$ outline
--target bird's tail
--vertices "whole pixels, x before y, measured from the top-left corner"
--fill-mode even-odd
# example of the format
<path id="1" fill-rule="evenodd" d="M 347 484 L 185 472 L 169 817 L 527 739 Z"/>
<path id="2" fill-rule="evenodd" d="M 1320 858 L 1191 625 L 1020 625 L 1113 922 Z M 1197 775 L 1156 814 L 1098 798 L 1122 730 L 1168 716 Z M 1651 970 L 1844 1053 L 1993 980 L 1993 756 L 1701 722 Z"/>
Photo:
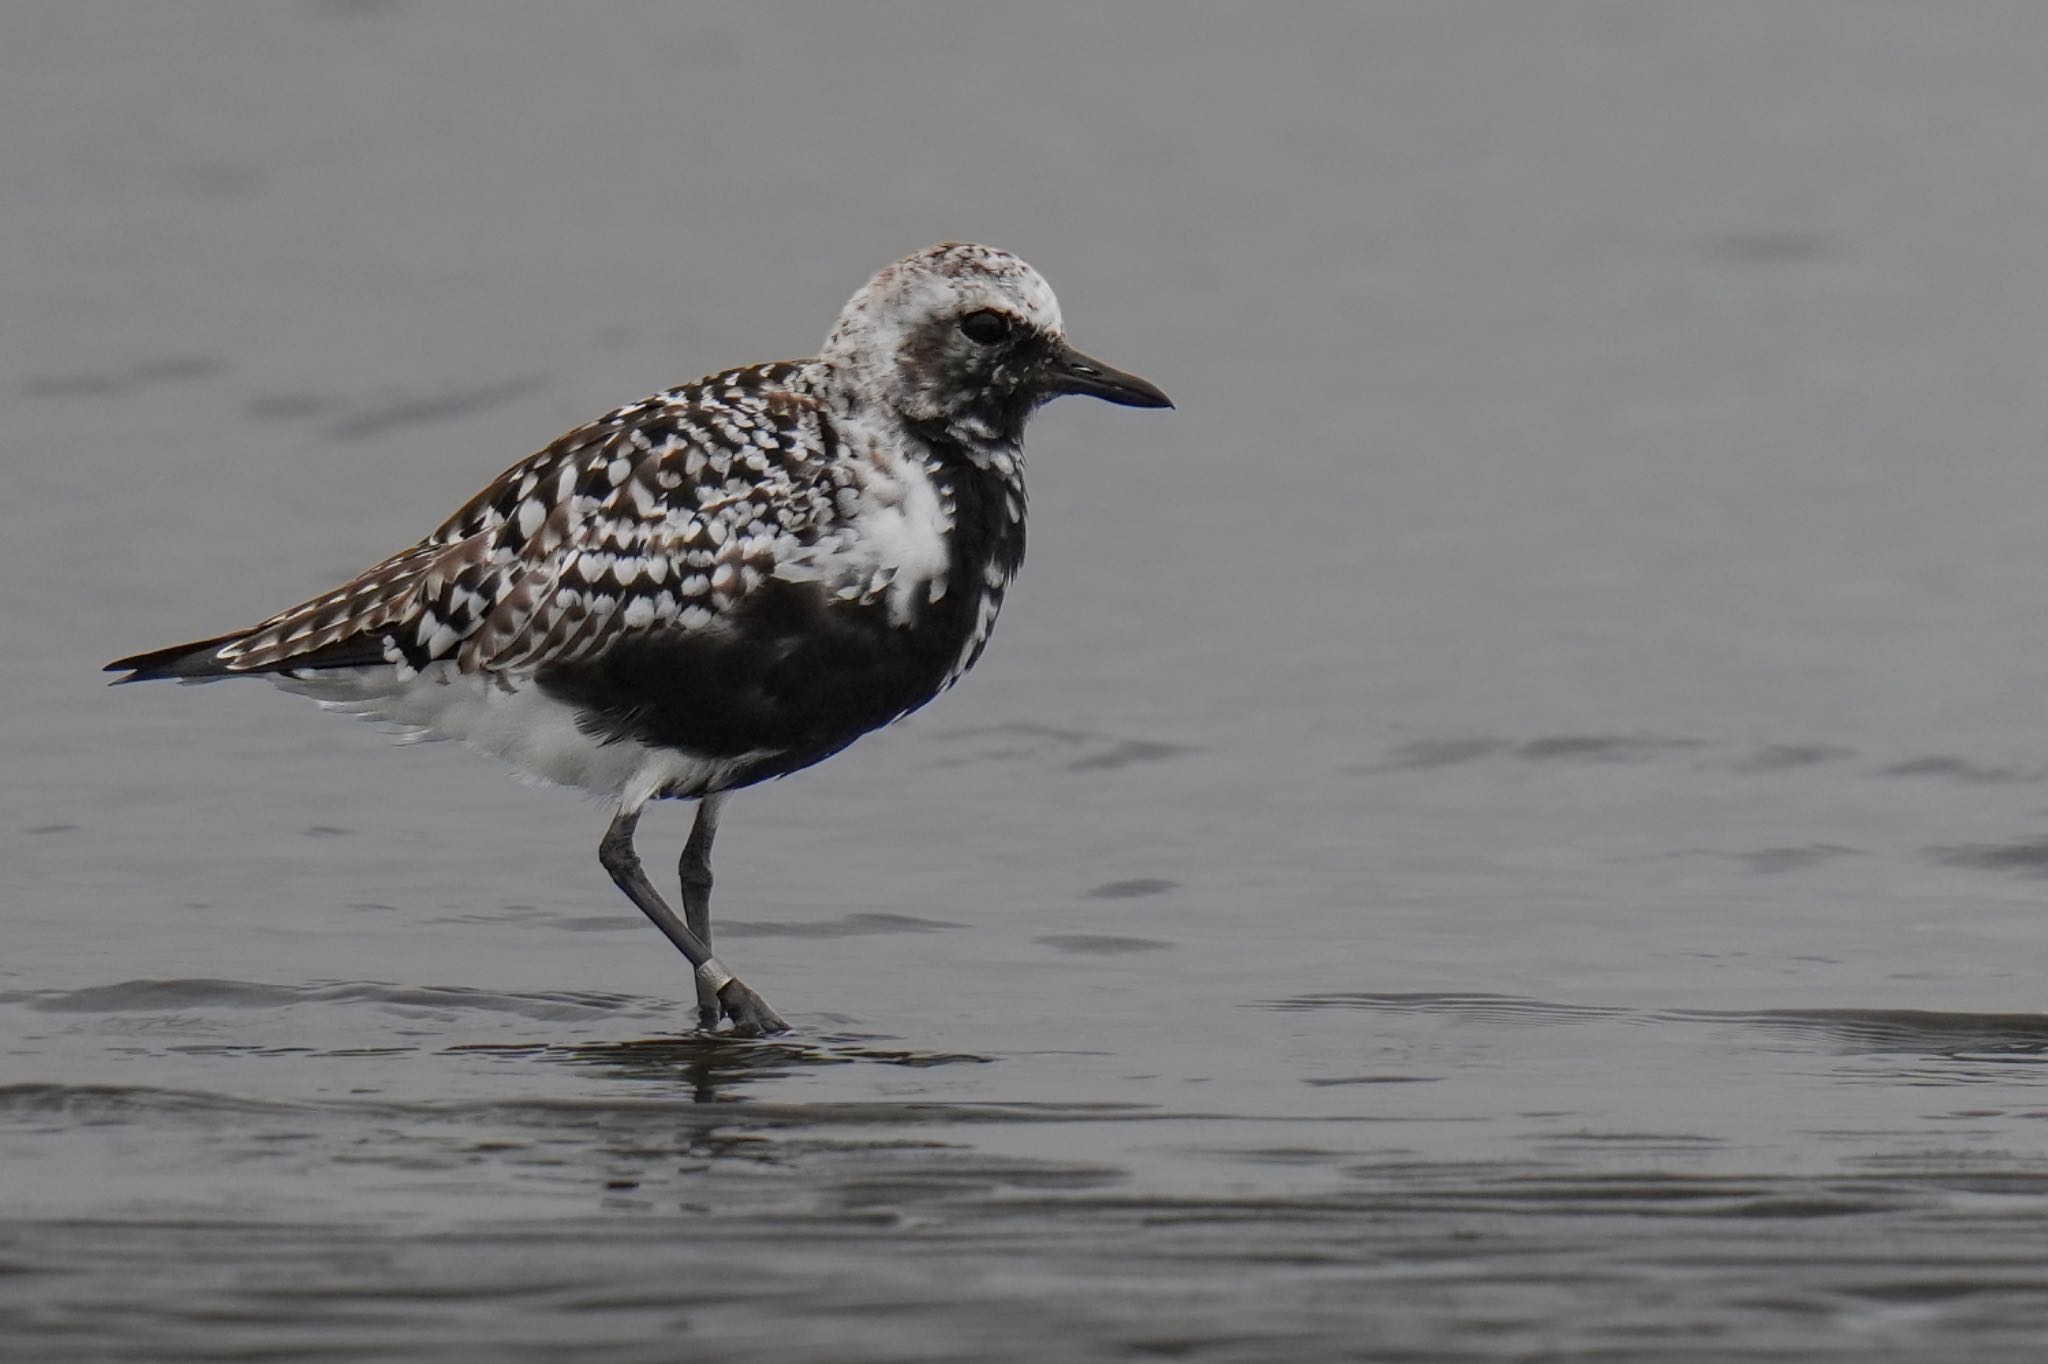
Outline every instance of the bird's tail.
<path id="1" fill-rule="evenodd" d="M 222 657 L 224 647 L 248 639 L 253 632 L 244 631 L 133 655 L 107 664 L 104 671 L 128 673 L 114 680 L 113 685 L 163 679 L 201 681 L 230 676 L 257 675 L 287 671 L 361 667 L 386 662 L 381 645 L 375 638 L 360 636 L 338 640 L 308 652 L 268 659 L 252 664 L 246 660 Z"/>
<path id="2" fill-rule="evenodd" d="M 124 672 L 129 675 L 115 679 L 115 685 L 159 679 L 197 680 L 229 675 L 233 671 L 219 653 L 223 647 L 241 638 L 241 632 L 132 655 L 107 664 L 104 671 Z"/>

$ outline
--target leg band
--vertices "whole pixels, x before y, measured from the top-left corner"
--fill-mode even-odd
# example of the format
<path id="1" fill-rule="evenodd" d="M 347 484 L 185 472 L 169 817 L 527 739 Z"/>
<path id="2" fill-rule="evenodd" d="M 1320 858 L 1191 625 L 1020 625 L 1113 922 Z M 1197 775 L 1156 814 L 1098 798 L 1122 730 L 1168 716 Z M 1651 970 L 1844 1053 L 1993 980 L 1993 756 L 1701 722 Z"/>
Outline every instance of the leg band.
<path id="1" fill-rule="evenodd" d="M 696 968 L 695 974 L 698 981 L 715 995 L 737 978 L 712 956 Z"/>

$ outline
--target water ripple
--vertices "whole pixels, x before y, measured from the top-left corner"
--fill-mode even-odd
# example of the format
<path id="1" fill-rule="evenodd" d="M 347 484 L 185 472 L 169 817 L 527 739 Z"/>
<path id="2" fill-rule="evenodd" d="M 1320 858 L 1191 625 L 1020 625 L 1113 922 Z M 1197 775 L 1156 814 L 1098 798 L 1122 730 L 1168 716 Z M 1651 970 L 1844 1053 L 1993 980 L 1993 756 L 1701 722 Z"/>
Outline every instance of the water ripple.
<path id="1" fill-rule="evenodd" d="M 1602 1022 L 1630 1025 L 1731 1024 L 1812 1036 L 1848 1052 L 1932 1054 L 1950 1058 L 2028 1062 L 2048 1054 L 2048 1013 L 1990 1013 L 1873 1008 L 1781 1008 L 1741 1011 L 1587 1006 L 1489 994 L 1463 994 L 1331 992 L 1282 998 L 1258 1006 L 1276 1010 L 1355 1009 L 1381 1013 L 1440 1014 L 1493 1023 L 1564 1026 Z"/>
<path id="2" fill-rule="evenodd" d="M 298 986 L 197 977 L 193 979 L 141 979 L 68 991 L 0 991 L 0 1004 L 19 1004 L 40 1012 L 110 1014 L 140 1012 L 170 1012 L 205 1009 L 282 1009 L 308 1005 L 369 1004 L 404 1014 L 449 1015 L 465 1011 L 506 1014 L 546 1021 L 672 1009 L 667 1003 L 593 991 L 507 993 L 452 986 L 413 986 L 374 982 L 315 982 Z"/>

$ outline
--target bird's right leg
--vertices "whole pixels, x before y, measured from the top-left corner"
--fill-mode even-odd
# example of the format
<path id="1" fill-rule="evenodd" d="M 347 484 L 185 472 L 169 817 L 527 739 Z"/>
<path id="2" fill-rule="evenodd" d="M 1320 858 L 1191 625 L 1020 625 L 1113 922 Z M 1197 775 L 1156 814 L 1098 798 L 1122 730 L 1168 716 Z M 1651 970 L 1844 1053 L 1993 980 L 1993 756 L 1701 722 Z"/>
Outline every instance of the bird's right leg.
<path id="1" fill-rule="evenodd" d="M 709 947 L 713 937 L 710 924 L 710 895 L 713 884 L 710 855 L 725 797 L 721 794 L 711 794 L 700 798 L 694 823 L 680 860 L 679 870 L 684 914 L 689 928 Z M 708 982 L 700 975 L 697 988 L 701 1028 L 715 1030 L 721 1011 L 720 1001 Z"/>
<path id="2" fill-rule="evenodd" d="M 600 861 L 617 885 L 677 947 L 695 967 L 700 988 L 708 987 L 726 1015 L 733 1019 L 736 1031 L 745 1036 L 788 1031 L 788 1025 L 754 992 L 734 976 L 712 955 L 709 945 L 667 905 L 646 878 L 632 842 L 640 811 L 620 808 L 600 842 Z"/>

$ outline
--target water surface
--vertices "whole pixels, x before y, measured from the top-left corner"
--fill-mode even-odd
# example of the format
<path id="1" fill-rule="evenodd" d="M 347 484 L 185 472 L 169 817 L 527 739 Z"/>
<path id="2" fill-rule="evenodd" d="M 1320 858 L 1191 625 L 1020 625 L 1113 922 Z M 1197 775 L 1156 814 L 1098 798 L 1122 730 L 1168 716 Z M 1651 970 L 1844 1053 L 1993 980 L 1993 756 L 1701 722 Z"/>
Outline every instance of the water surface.
<path id="1" fill-rule="evenodd" d="M 758 6 L 713 17 L 645 8 L 320 4 L 24 8 L 0 22 L 0 263 L 0 678 L 0 1352 L 27 1359 L 795 1360 L 2033 1360 L 2048 1325 L 2048 928 L 2044 335 L 2041 19 L 2034 10 L 1580 4 L 1014 12 Z M 772 1043 L 692 1037 L 689 975 L 595 864 L 604 811 L 439 745 L 403 749 L 259 686 L 100 688 L 106 658 L 252 621 L 411 541 L 505 463 L 617 402 L 734 361 L 805 351 L 874 266 L 943 236 L 993 239 L 1035 260 L 1060 289 L 1074 341 L 1172 391 L 1176 415 L 1061 403 L 1033 431 L 1033 553 L 988 657 L 958 693 L 815 771 L 738 798 L 719 841 L 719 950 L 798 1027 Z M 651 869 L 680 850 L 680 809 L 642 826 Z"/>

